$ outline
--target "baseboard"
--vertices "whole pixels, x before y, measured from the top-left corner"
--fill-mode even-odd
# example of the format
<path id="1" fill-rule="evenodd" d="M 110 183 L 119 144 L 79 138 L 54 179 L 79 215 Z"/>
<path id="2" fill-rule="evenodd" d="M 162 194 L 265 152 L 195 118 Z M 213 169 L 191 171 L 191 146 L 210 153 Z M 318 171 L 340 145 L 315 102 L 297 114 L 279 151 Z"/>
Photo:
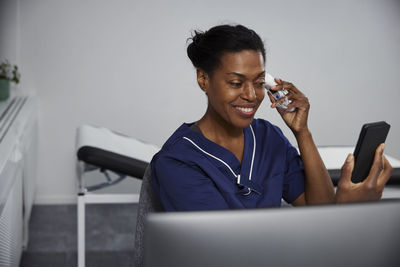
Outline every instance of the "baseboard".
<path id="1" fill-rule="evenodd" d="M 59 195 L 55 196 L 36 196 L 34 200 L 34 205 L 55 205 L 72 204 L 76 204 L 77 202 L 77 197 L 74 195 L 66 195 L 62 196 Z"/>

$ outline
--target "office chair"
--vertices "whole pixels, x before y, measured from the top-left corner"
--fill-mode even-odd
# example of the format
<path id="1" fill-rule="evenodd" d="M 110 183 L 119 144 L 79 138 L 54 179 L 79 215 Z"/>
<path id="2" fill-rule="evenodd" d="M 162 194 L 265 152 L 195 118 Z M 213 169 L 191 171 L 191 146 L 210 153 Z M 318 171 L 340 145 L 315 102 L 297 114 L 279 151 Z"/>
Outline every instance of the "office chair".
<path id="1" fill-rule="evenodd" d="M 135 236 L 135 247 L 133 265 L 135 267 L 139 267 L 143 266 L 144 254 L 144 237 L 145 223 L 145 219 L 148 213 L 156 212 L 160 212 L 164 211 L 160 202 L 156 196 L 153 190 L 151 183 L 151 168 L 149 163 L 146 169 L 143 177 L 139 200 L 139 204 L 137 216 L 137 220 Z"/>

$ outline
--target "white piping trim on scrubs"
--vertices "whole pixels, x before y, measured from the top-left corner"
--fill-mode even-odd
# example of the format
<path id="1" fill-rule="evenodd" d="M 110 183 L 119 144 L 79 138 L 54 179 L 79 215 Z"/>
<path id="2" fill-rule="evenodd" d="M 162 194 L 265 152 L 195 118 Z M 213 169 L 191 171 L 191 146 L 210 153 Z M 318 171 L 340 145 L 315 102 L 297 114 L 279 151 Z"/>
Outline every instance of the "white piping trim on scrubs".
<path id="1" fill-rule="evenodd" d="M 240 178 L 241 180 L 240 174 L 238 174 L 236 175 L 229 165 L 225 162 L 219 158 L 205 151 L 201 148 L 193 141 L 190 139 L 186 137 L 182 137 L 192 143 L 195 147 L 207 155 L 219 161 L 225 165 L 232 173 L 237 179 L 237 183 L 240 184 Z M 255 154 L 256 146 L 256 140 L 254 132 L 252 127 L 250 124 L 251 133 L 252 131 L 253 141 L 254 145 L 253 146 L 252 160 L 251 163 L 249 176 L 249 180 L 251 180 L 253 166 Z M 250 192 L 252 190 L 249 190 L 249 193 L 245 194 L 248 195 Z"/>
<path id="2" fill-rule="evenodd" d="M 222 160 L 215 156 L 205 151 L 198 146 L 195 142 L 190 139 L 186 137 L 182 137 L 192 143 L 194 146 L 207 155 L 219 161 L 224 164 L 224 165 L 228 167 L 228 168 L 236 178 L 240 181 L 240 175 L 236 175 L 228 164 Z"/>
<path id="3" fill-rule="evenodd" d="M 249 180 L 251 180 L 252 176 L 252 172 L 255 155 L 256 147 L 256 140 L 254 132 L 252 127 L 250 124 L 251 133 L 252 131 L 254 145 L 253 146 L 253 151 L 251 165 L 250 169 Z"/>
<path id="4" fill-rule="evenodd" d="M 248 189 L 248 193 L 242 194 L 245 196 L 249 195 L 251 193 L 251 189 L 249 187 Z"/>

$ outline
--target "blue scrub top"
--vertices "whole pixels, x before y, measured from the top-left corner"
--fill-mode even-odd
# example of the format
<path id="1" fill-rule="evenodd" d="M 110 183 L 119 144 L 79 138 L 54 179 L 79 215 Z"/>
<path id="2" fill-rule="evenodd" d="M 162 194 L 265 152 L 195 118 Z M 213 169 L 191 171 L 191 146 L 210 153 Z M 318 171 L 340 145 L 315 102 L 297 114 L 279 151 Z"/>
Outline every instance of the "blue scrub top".
<path id="1" fill-rule="evenodd" d="M 301 159 L 296 149 L 289 142 L 278 127 L 262 119 L 254 119 L 250 126 L 244 129 L 245 144 L 242 164 L 231 151 L 207 139 L 199 132 L 190 129 L 191 124 L 184 124 L 177 129 L 151 161 L 152 177 L 152 185 L 155 192 L 166 211 L 186 211 L 254 208 L 280 206 L 282 197 L 289 204 L 304 192 L 304 171 Z"/>

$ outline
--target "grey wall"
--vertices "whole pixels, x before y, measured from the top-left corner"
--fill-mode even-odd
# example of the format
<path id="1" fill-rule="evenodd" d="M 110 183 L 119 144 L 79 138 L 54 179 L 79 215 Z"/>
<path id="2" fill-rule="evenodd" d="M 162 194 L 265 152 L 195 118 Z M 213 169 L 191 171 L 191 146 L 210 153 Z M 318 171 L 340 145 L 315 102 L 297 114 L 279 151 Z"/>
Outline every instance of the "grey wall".
<path id="1" fill-rule="evenodd" d="M 219 23 L 234 22 L 243 24 L 257 31 L 265 41 L 268 50 L 267 70 L 276 76 L 291 81 L 309 97 L 311 104 L 309 123 L 317 145 L 355 145 L 362 123 L 386 119 L 392 126 L 386 152 L 400 159 L 400 125 L 398 100 L 400 96 L 398 82 L 400 67 L 400 5 L 399 1 L 217 1 L 212 0 L 194 1 L 106 1 L 92 0 L 84 1 L 18 0 L 20 17 L 19 49 L 23 71 L 22 89 L 36 93 L 40 100 L 40 149 L 37 203 L 65 203 L 75 201 L 75 130 L 82 122 L 101 125 L 159 145 L 182 123 L 199 119 L 205 110 L 206 102 L 195 81 L 195 72 L 186 56 L 186 41 L 192 29 L 206 29 Z M 276 113 L 265 103 L 256 116 L 267 119 L 282 127 L 290 140 L 295 141 Z M 1 23 L 2 41 L 5 27 Z M 132 190 L 138 192 L 137 183 Z"/>
<path id="2" fill-rule="evenodd" d="M 18 7 L 18 1 L 10 0 L 0 0 L 0 62 L 6 59 L 13 64 L 18 64 L 19 56 L 19 31 Z"/>

